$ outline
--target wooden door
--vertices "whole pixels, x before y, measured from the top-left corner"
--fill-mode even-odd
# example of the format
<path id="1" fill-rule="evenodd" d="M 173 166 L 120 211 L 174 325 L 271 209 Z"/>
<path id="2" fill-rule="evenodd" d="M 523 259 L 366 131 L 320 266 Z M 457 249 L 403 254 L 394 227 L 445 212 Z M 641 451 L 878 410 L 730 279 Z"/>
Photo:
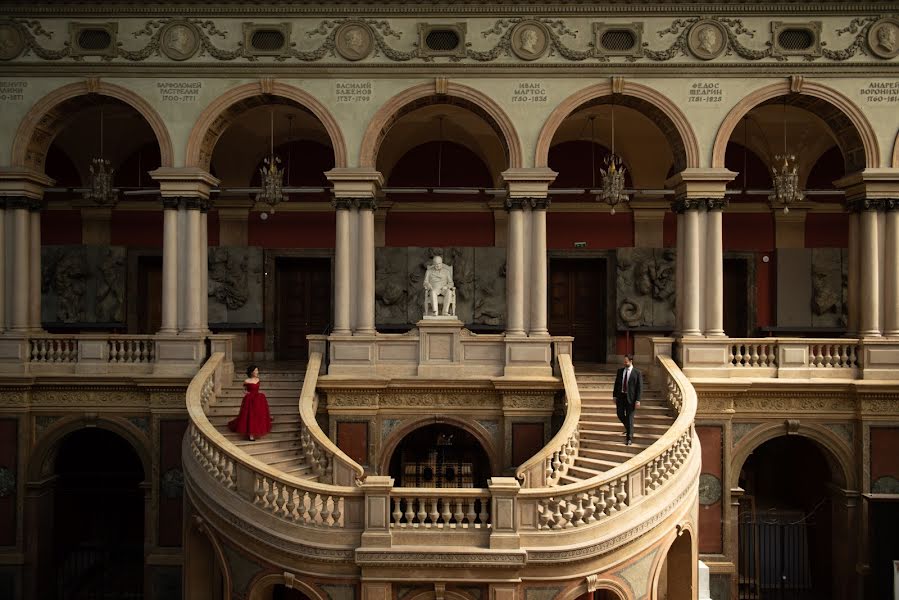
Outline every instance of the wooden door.
<path id="1" fill-rule="evenodd" d="M 549 329 L 552 335 L 567 335 L 574 336 L 573 351 L 573 360 L 585 362 L 606 362 L 606 300 L 605 296 L 606 264 L 604 259 L 556 259 L 551 261 L 550 272 Z"/>
<path id="2" fill-rule="evenodd" d="M 748 300 L 748 264 L 746 260 L 741 258 L 724 259 L 724 282 L 723 299 L 724 303 L 723 312 L 724 322 L 723 326 L 726 334 L 730 337 L 749 337 L 749 330 L 748 315 L 749 311 Z"/>
<path id="3" fill-rule="evenodd" d="M 278 359 L 306 360 L 308 356 L 307 334 L 325 334 L 330 323 L 331 309 L 331 275 L 330 258 L 286 258 L 276 260 L 276 315 L 277 321 L 275 346 Z"/>
<path id="4" fill-rule="evenodd" d="M 161 328 L 162 306 L 162 256 L 145 256 L 138 259 L 138 267 L 137 320 L 138 334 L 154 334 Z"/>

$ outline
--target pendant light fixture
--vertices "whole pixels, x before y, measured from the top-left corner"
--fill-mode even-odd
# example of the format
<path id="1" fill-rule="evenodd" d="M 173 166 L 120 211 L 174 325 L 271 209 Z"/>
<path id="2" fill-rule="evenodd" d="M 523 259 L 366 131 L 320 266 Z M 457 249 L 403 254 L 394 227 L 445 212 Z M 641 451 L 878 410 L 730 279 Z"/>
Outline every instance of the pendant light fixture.
<path id="1" fill-rule="evenodd" d="M 797 157 L 793 154 L 788 154 L 787 149 L 786 97 L 784 97 L 783 108 L 783 153 L 774 157 L 774 163 L 771 168 L 774 192 L 769 197 L 769 201 L 777 205 L 783 205 L 783 213 L 788 213 L 790 205 L 802 201 L 804 197 L 799 185 L 798 166 Z"/>
<path id="2" fill-rule="evenodd" d="M 118 203 L 118 196 L 113 188 L 113 179 L 115 171 L 111 166 L 110 161 L 104 158 L 104 108 L 101 103 L 100 112 L 99 135 L 100 147 L 99 157 L 93 158 L 90 164 L 90 182 L 89 189 L 84 194 L 84 199 L 103 207 L 111 207 Z"/>
<path id="3" fill-rule="evenodd" d="M 281 161 L 274 153 L 274 127 L 273 123 L 274 115 L 274 111 L 270 111 L 270 153 L 268 157 L 264 159 L 262 168 L 260 166 L 261 184 L 261 191 L 257 196 L 255 201 L 268 205 L 270 214 L 274 214 L 276 205 L 284 200 L 283 187 L 283 181 L 284 169 L 280 167 Z"/>
<path id="4" fill-rule="evenodd" d="M 611 153 L 604 158 L 604 168 L 600 169 L 601 185 L 597 200 L 601 200 L 611 207 L 610 214 L 615 215 L 616 207 L 620 202 L 629 202 L 628 196 L 624 194 L 626 169 L 622 160 L 615 152 L 615 106 L 613 97 L 611 116 Z"/>

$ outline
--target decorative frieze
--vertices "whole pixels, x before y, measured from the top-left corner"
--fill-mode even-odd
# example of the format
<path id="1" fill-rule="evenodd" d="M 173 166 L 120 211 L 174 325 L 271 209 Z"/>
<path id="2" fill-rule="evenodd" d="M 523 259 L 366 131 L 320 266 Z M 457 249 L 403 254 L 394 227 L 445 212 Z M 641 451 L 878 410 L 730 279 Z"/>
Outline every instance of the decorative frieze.
<path id="1" fill-rule="evenodd" d="M 669 62 L 690 58 L 708 61 L 734 56 L 747 61 L 787 61 L 792 55 L 808 60 L 823 58 L 840 63 L 861 54 L 886 61 L 899 56 L 899 19 L 891 16 L 853 18 L 847 26 L 832 30 L 839 37 L 847 36 L 847 46 L 831 50 L 822 39 L 825 30 L 822 22 L 769 21 L 767 41 L 757 37 L 758 31 L 745 25 L 742 18 L 722 16 L 677 17 L 665 27 L 657 25 L 651 36 L 646 22 L 615 23 L 593 22 L 593 37 L 577 46 L 578 33 L 573 21 L 530 16 L 502 18 L 479 32 L 468 31 L 474 21 L 454 23 L 418 23 L 417 39 L 409 40 L 405 49 L 396 46 L 404 41 L 402 32 L 393 28 L 388 20 L 362 19 L 355 17 L 323 20 L 309 29 L 297 31 L 297 22 L 262 23 L 244 22 L 239 32 L 217 27 L 216 21 L 179 17 L 149 20 L 129 37 L 137 41 L 148 38 L 143 47 L 128 49 L 129 43 L 117 40 L 120 22 L 70 23 L 70 39 L 59 49 L 47 48 L 53 33 L 45 29 L 40 21 L 15 18 L 0 22 L 0 60 L 12 60 L 29 53 L 43 60 L 83 60 L 85 56 L 100 56 L 105 60 L 144 61 L 156 56 L 179 62 L 206 57 L 220 61 L 247 60 L 297 61 L 311 63 L 331 59 L 353 62 L 374 58 L 395 63 L 441 59 L 482 63 L 512 59 L 529 64 L 544 60 L 609 62 L 611 57 L 621 57 L 630 62 Z M 488 49 L 475 49 L 467 37 L 493 41 Z M 667 40 L 667 46 L 654 50 L 644 38 Z M 318 44 L 303 51 L 297 37 Z"/>

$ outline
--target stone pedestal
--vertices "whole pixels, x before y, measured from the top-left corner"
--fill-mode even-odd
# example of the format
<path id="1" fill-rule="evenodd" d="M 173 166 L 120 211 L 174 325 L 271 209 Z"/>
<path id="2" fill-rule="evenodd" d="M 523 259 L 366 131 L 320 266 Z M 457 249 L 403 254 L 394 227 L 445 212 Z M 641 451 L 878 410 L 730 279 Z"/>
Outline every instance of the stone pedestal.
<path id="1" fill-rule="evenodd" d="M 420 337 L 418 375 L 424 377 L 435 377 L 462 376 L 462 357 L 461 336 L 463 323 L 454 317 L 448 316 L 424 318 L 417 323 Z"/>

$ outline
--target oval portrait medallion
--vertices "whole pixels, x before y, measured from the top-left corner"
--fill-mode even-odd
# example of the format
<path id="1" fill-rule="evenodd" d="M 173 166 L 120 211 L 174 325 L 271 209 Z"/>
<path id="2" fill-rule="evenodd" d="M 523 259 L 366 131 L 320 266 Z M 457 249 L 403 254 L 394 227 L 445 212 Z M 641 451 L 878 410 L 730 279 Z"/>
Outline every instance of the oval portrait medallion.
<path id="1" fill-rule="evenodd" d="M 511 34 L 511 47 L 516 56 L 524 60 L 535 60 L 543 56 L 548 48 L 549 44 L 549 35 L 544 25 L 536 21 L 524 21 L 514 27 Z"/>
<path id="2" fill-rule="evenodd" d="M 182 21 L 168 23 L 162 31 L 160 37 L 160 50 L 169 58 L 173 60 L 180 61 L 186 60 L 192 57 L 198 51 L 200 43 L 199 35 L 194 25 L 188 22 Z"/>
<path id="3" fill-rule="evenodd" d="M 698 58 L 704 60 L 710 60 L 720 56 L 727 46 L 727 32 L 724 26 L 715 20 L 705 19 L 698 22 L 693 25 L 688 36 L 688 46 L 692 54 Z"/>
<path id="4" fill-rule="evenodd" d="M 346 23 L 338 28 L 335 34 L 335 43 L 337 52 L 344 58 L 351 61 L 357 61 L 366 58 L 371 54 L 374 44 L 373 36 L 370 30 L 366 25 L 359 23 Z"/>

